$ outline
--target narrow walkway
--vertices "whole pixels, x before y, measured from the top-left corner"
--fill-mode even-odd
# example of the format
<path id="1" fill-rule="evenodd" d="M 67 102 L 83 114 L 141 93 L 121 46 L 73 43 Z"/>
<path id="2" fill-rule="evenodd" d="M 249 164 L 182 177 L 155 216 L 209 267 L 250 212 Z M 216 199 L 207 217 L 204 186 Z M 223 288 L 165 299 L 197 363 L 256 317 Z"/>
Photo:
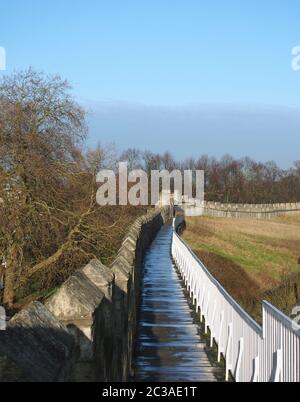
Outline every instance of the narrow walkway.
<path id="1" fill-rule="evenodd" d="M 205 349 L 205 344 L 199 335 L 200 329 L 193 319 L 193 312 L 186 299 L 181 283 L 171 259 L 170 250 L 171 246 L 172 226 L 164 226 L 146 254 L 144 265 L 144 276 L 138 335 L 137 352 L 135 361 L 136 373 L 135 381 L 144 381 L 163 382 L 172 381 L 176 382 L 201 381 L 216 381 L 215 372 L 207 356 Z"/>

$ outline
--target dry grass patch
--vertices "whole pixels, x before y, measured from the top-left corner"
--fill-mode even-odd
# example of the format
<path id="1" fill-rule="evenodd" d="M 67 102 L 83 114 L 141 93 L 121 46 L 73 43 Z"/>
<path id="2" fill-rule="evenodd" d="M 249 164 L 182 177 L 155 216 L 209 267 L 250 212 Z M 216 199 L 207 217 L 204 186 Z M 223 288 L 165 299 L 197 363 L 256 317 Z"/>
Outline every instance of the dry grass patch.
<path id="1" fill-rule="evenodd" d="M 300 255 L 300 215 L 281 217 L 268 221 L 243 219 L 239 220 L 205 217 L 187 218 L 187 228 L 183 237 L 226 289 L 251 315 L 259 321 L 261 320 L 261 299 L 267 299 L 288 314 L 300 297 L 300 266 L 298 262 Z"/>

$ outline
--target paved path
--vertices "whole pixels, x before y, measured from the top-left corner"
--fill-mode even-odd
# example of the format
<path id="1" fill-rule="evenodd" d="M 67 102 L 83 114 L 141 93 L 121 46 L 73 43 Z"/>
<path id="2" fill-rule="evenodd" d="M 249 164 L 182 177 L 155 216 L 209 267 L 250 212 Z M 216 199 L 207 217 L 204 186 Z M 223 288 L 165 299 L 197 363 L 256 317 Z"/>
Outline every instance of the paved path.
<path id="1" fill-rule="evenodd" d="M 171 259 L 170 251 L 172 234 L 172 227 L 164 226 L 147 252 L 145 257 L 144 270 L 144 276 L 139 328 L 138 333 L 137 354 L 135 359 L 136 373 L 135 381 L 151 381 L 155 382 L 174 381 L 216 381 L 215 373 L 218 369 L 212 367 L 205 350 L 206 345 L 200 336 L 200 328 L 193 318 L 193 312 L 186 299 L 181 283 Z"/>

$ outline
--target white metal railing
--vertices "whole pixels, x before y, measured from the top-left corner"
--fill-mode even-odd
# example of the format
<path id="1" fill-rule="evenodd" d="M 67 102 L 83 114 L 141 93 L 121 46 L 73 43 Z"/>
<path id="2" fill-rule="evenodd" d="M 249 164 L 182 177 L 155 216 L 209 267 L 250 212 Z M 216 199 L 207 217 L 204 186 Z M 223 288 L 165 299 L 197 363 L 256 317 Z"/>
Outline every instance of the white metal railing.
<path id="1" fill-rule="evenodd" d="M 205 328 L 207 333 L 209 327 L 212 345 L 214 340 L 218 346 L 218 360 L 223 355 L 226 362 L 226 379 L 228 380 L 230 371 L 237 382 L 300 382 L 300 326 L 269 303 L 263 301 L 263 323 L 262 327 L 244 311 L 238 303 L 232 298 L 179 236 L 174 231 L 172 245 L 172 256 L 181 274 L 197 308 L 199 308 L 201 320 L 205 319 Z"/>

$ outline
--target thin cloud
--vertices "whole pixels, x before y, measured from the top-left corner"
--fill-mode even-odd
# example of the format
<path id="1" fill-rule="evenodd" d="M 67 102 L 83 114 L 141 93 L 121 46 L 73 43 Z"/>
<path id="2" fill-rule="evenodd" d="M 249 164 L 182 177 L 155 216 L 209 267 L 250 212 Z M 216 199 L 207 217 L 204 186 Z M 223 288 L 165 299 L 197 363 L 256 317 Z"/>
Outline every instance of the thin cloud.
<path id="1" fill-rule="evenodd" d="M 276 106 L 271 106 L 206 104 L 177 107 L 154 106 L 125 102 L 103 101 L 101 102 L 87 102 L 86 105 L 90 111 L 89 117 L 90 129 L 90 143 L 93 144 L 100 140 L 106 142 L 114 142 L 122 149 L 134 146 L 143 149 L 149 149 L 158 153 L 168 149 L 178 158 L 183 158 L 191 156 L 197 157 L 201 154 L 206 153 L 217 157 L 227 153 L 237 157 L 248 156 L 261 160 L 274 160 L 284 167 L 292 166 L 293 161 L 299 159 L 300 139 L 300 109 Z"/>

